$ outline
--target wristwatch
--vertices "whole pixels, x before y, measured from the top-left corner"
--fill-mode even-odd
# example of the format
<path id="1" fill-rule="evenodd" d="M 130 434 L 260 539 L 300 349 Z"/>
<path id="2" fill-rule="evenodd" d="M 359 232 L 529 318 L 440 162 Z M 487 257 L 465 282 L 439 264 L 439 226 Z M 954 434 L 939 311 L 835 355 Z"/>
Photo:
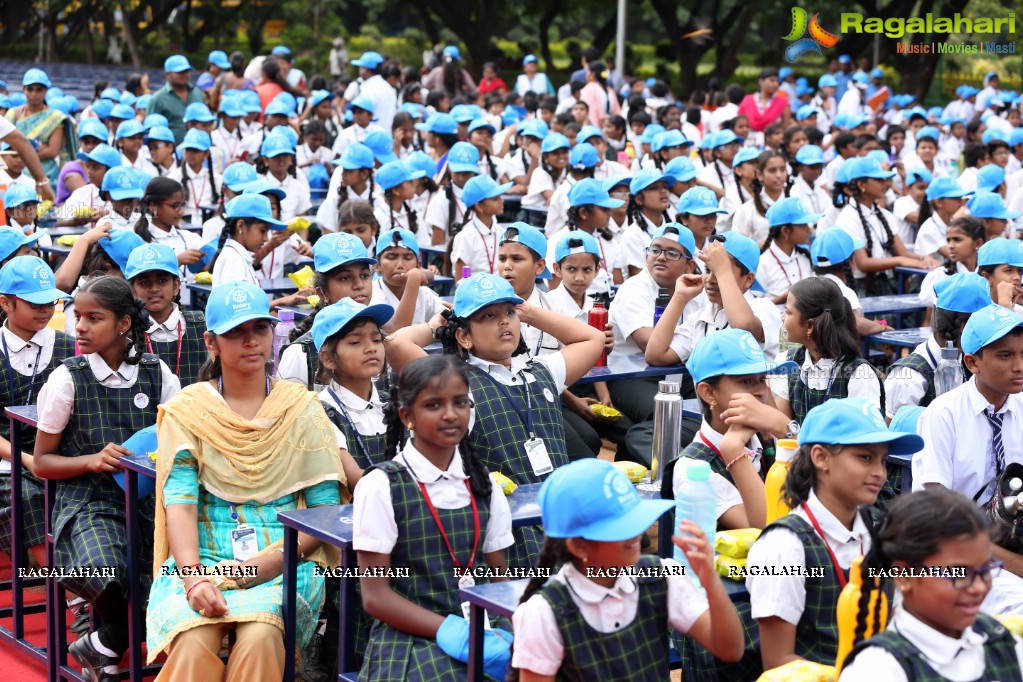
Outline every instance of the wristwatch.
<path id="1" fill-rule="evenodd" d="M 791 420 L 787 426 L 787 432 L 785 436 L 786 439 L 794 439 L 797 437 L 800 430 L 800 426 L 799 422 L 795 420 Z"/>

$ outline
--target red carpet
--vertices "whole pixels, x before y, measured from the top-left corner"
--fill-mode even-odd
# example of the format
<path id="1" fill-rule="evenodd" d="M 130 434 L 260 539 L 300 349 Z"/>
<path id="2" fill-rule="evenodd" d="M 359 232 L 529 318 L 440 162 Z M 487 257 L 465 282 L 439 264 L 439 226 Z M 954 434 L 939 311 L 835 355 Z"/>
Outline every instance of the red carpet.
<path id="1" fill-rule="evenodd" d="M 46 664 L 35 660 L 6 642 L 0 640 L 0 672 L 5 680 L 16 680 L 20 682 L 46 682 Z M 25 619 L 25 637 L 34 644 L 44 647 L 46 638 L 45 613 L 28 614 Z M 24 597 L 24 604 L 41 603 L 45 601 L 44 588 L 40 586 L 26 589 Z M 11 565 L 7 556 L 0 552 L 0 580 L 9 580 L 11 576 Z M 8 607 L 12 604 L 11 594 L 7 589 L 0 593 L 0 607 Z M 0 625 L 8 629 L 12 628 L 12 618 L 0 619 Z"/>

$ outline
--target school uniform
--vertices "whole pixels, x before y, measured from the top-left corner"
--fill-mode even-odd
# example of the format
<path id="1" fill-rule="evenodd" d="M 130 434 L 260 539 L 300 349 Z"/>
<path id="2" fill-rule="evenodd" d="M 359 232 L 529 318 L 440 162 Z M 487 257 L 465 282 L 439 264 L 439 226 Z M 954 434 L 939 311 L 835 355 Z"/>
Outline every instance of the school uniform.
<path id="1" fill-rule="evenodd" d="M 851 198 L 836 218 L 834 228 L 843 230 L 856 241 L 867 243 L 865 230 L 869 229 L 872 242 L 872 248 L 867 255 L 873 258 L 884 258 L 894 256 L 894 253 L 886 252 L 884 245 L 888 238 L 885 230 L 874 209 L 860 206 L 857 212 L 857 202 Z M 869 276 L 857 268 L 854 262 L 850 263 L 857 291 L 866 291 L 870 284 L 867 280 L 873 279 L 873 295 L 881 295 L 894 292 L 890 280 L 890 271 L 878 272 Z M 894 233 L 894 216 L 886 209 L 875 206 L 881 213 Z M 861 214 L 868 225 L 865 228 Z M 919 233 L 917 246 L 919 250 Z"/>
<path id="2" fill-rule="evenodd" d="M 823 213 L 832 203 L 831 198 L 825 190 L 815 184 L 812 188 L 801 175 L 797 175 L 792 185 L 789 190 L 789 196 L 794 196 L 800 198 L 811 213 Z"/>
<path id="3" fill-rule="evenodd" d="M 285 223 L 298 216 L 304 216 L 311 208 L 310 190 L 306 179 L 286 174 L 283 179 L 278 179 L 270 172 L 260 176 L 264 179 L 273 187 L 283 190 L 286 196 L 280 203 L 280 220 Z"/>
<path id="4" fill-rule="evenodd" d="M 522 208 L 547 208 L 549 203 L 543 196 L 544 191 L 554 191 L 565 182 L 568 175 L 567 171 L 562 171 L 558 178 L 553 178 L 540 164 L 534 171 L 530 179 L 527 191 L 521 201 Z"/>
<path id="5" fill-rule="evenodd" d="M 509 180 L 513 180 L 518 177 L 527 175 L 527 169 L 532 159 L 524 147 L 520 147 L 518 150 L 508 155 L 505 160 L 505 170 Z M 527 177 L 527 185 L 529 180 Z"/>
<path id="6" fill-rule="evenodd" d="M 433 240 L 432 229 L 427 219 L 427 210 L 434 193 L 426 190 L 421 193 L 417 193 L 409 202 L 410 208 L 417 213 L 418 228 L 415 232 L 420 247 L 429 246 L 433 246 Z"/>
<path id="7" fill-rule="evenodd" d="M 777 356 L 776 361 L 780 363 L 791 359 L 799 365 L 800 370 L 786 375 L 770 375 L 771 389 L 775 396 L 788 401 L 796 420 L 801 423 L 811 409 L 833 398 L 859 397 L 869 400 L 880 410 L 884 401 L 881 381 L 871 364 L 859 356 L 841 363 L 832 358 L 820 358 L 815 364 L 805 347 L 800 346 Z"/>
<path id="8" fill-rule="evenodd" d="M 707 421 L 703 420 L 698 433 L 691 443 L 682 450 L 678 457 L 706 461 L 711 467 L 710 481 L 715 491 L 716 518 L 720 519 L 722 515 L 734 507 L 743 505 L 743 500 L 731 474 L 725 467 L 725 463 L 720 454 L 720 446 L 724 435 L 713 429 Z M 758 474 L 763 470 L 762 444 L 755 434 L 745 450 L 753 455 L 751 462 Z M 673 467 L 672 488 L 677 499 L 681 487 L 687 480 L 685 465 L 678 464 Z"/>
<path id="9" fill-rule="evenodd" d="M 587 291 L 587 295 L 594 296 L 609 296 L 611 287 L 614 283 L 613 270 L 625 270 L 618 242 L 613 239 L 606 239 L 598 232 L 594 232 L 593 236 L 601 253 L 596 274 Z M 548 249 L 546 260 L 548 267 L 556 261 L 556 255 L 557 243 L 564 234 L 565 230 L 563 229 L 547 237 Z"/>
<path id="10" fill-rule="evenodd" d="M 260 287 L 261 282 L 253 267 L 253 253 L 247 249 L 243 245 L 232 238 L 228 238 L 218 256 L 212 272 L 213 286 L 236 280 L 249 282 Z"/>
<path id="11" fill-rule="evenodd" d="M 966 192 L 971 192 L 975 191 L 977 187 L 978 171 L 978 167 L 968 167 L 962 171 L 957 180 L 959 187 Z"/>
<path id="12" fill-rule="evenodd" d="M 588 324 L 588 315 L 594 303 L 588 292 L 583 298 L 583 304 L 581 308 L 570 293 L 562 284 L 544 294 L 550 309 L 571 318 Z"/>
<path id="13" fill-rule="evenodd" d="M 873 682 L 880 679 L 889 682 L 973 682 L 977 680 L 1005 680 L 1020 679 L 1023 673 L 1023 640 L 1013 635 L 1000 623 L 981 613 L 973 625 L 964 629 L 960 637 L 951 637 L 938 631 L 898 605 L 885 631 L 858 644 L 843 663 L 840 682 Z"/>
<path id="14" fill-rule="evenodd" d="M 226 223 L 224 218 L 220 215 L 215 215 L 203 223 L 203 230 L 201 235 L 201 239 L 204 244 L 209 242 L 218 240 Z"/>
<path id="15" fill-rule="evenodd" d="M 442 227 L 445 235 L 445 245 L 450 241 L 450 231 L 452 225 L 461 223 L 464 219 L 466 208 L 461 199 L 463 189 L 452 183 L 451 190 L 456 203 L 454 211 L 451 211 L 449 198 L 446 189 L 441 189 L 434 193 L 429 202 L 426 213 L 426 226 L 432 240 L 433 227 Z M 449 221 L 449 215 L 454 219 Z"/>
<path id="16" fill-rule="evenodd" d="M 100 189 L 91 183 L 87 183 L 72 192 L 71 194 L 61 207 L 62 213 L 65 217 L 73 217 L 74 212 L 80 209 L 89 208 L 93 210 L 99 210 L 105 208 L 110 209 L 109 203 L 101 198 L 100 193 Z"/>
<path id="17" fill-rule="evenodd" d="M 844 297 L 849 303 L 853 313 L 858 314 L 862 314 L 863 310 L 860 300 L 856 292 L 852 289 L 836 275 L 829 273 L 830 274 L 820 275 L 820 278 L 829 279 L 838 285 Z"/>
<path id="18" fill-rule="evenodd" d="M 491 154 L 489 158 L 485 153 L 481 152 L 478 167 L 480 175 L 488 176 L 496 181 L 501 182 L 501 178 L 505 176 L 505 163 L 502 157 Z"/>
<path id="19" fill-rule="evenodd" d="M 177 181 L 188 189 L 184 212 L 183 221 L 187 224 L 202 224 L 202 206 L 214 205 L 213 194 L 215 188 L 218 196 L 222 196 L 221 191 L 221 176 L 215 172 L 211 182 L 209 169 L 204 165 L 197 174 L 186 163 L 168 173 L 168 177 Z"/>
<path id="20" fill-rule="evenodd" d="M 411 325 L 426 323 L 437 314 L 445 310 L 441 299 L 432 289 L 424 285 L 419 288 L 415 309 Z M 383 277 L 378 277 L 373 280 L 370 305 L 384 303 L 390 305 L 396 309 L 401 301 L 384 282 Z"/>
<path id="21" fill-rule="evenodd" d="M 906 247 L 916 253 L 918 253 L 916 245 L 917 233 L 917 226 L 907 220 L 907 216 L 911 213 L 918 212 L 920 208 L 920 204 L 914 200 L 912 196 L 907 195 L 897 198 L 892 207 L 892 213 L 895 219 L 895 225 L 892 225 L 893 230 L 902 240 Z"/>
<path id="22" fill-rule="evenodd" d="M 379 395 L 376 386 L 372 386 L 370 398 L 368 401 L 355 394 L 335 381 L 331 381 L 329 386 L 319 392 L 319 399 L 332 423 L 339 448 L 348 451 L 361 469 L 365 470 L 384 461 L 387 436 L 384 415 L 384 404 Z"/>
<path id="23" fill-rule="evenodd" d="M 306 142 L 297 146 L 296 151 L 296 162 L 299 167 L 303 169 L 303 172 L 307 172 L 307 166 L 310 164 L 329 164 L 335 157 L 332 150 L 329 147 L 322 145 L 313 151 Z"/>
<path id="24" fill-rule="evenodd" d="M 100 219 L 97 223 L 107 220 L 111 223 L 112 229 L 121 229 L 134 232 L 135 226 L 140 218 L 140 214 L 136 211 L 132 212 L 129 216 L 126 217 L 117 211 L 111 206 L 111 210 L 107 215 Z"/>
<path id="25" fill-rule="evenodd" d="M 683 317 L 682 323 L 676 330 L 670 345 L 679 357 L 680 361 L 685 363 L 697 342 L 715 331 L 729 327 L 727 316 L 723 307 L 704 299 L 705 303 L 695 314 Z M 765 340 L 760 344 L 768 358 L 777 355 L 779 348 L 779 334 L 782 322 L 777 307 L 769 298 L 756 296 L 748 289 L 743 295 L 750 306 L 754 315 L 760 320 Z"/>
<path id="26" fill-rule="evenodd" d="M 371 123 L 364 128 L 355 123 L 341 130 L 334 142 L 332 150 L 335 157 L 340 157 L 348 146 L 353 143 L 357 142 L 361 143 L 368 133 L 375 131 L 382 131 L 383 129 L 378 125 Z"/>
<path id="27" fill-rule="evenodd" d="M 206 328 L 204 312 L 196 310 L 182 310 L 175 304 L 173 310 L 164 323 L 159 323 L 154 320 L 146 333 L 146 341 L 147 351 L 158 356 L 173 372 L 179 379 L 181 386 L 188 386 L 197 381 L 200 369 L 209 357 L 203 334 Z"/>
<path id="28" fill-rule="evenodd" d="M 841 570 L 846 577 L 854 559 L 863 555 L 870 549 L 871 539 L 867 524 L 861 514 L 857 514 L 850 531 L 821 502 L 815 492 L 811 491 L 807 502 L 766 527 L 749 552 L 746 566 L 782 566 L 805 569 L 823 569 L 823 578 L 806 578 L 794 569 L 790 575 L 749 575 L 745 582 L 750 594 L 750 617 L 754 619 L 776 617 L 796 626 L 795 655 L 811 661 L 829 665 L 834 663 L 838 647 L 838 627 L 835 614 L 841 586 L 835 570 Z M 812 513 L 824 536 L 816 532 L 810 518 Z M 827 549 L 829 545 L 839 566 L 834 565 Z"/>
<path id="29" fill-rule="evenodd" d="M 560 679 L 608 679 L 663 680 L 667 671 L 667 626 L 686 633 L 709 607 L 705 595 L 688 576 L 678 575 L 675 560 L 644 555 L 636 566 L 642 569 L 668 568 L 666 575 L 655 577 L 619 576 L 612 587 L 606 588 L 589 579 L 570 562 L 565 564 L 540 590 L 517 608 L 513 616 L 516 638 L 511 666 L 543 675 L 556 676 Z M 606 652 L 616 652 L 623 655 L 608 656 Z"/>
<path id="30" fill-rule="evenodd" d="M 921 255 L 940 258 L 939 249 L 947 245 L 947 225 L 935 211 L 920 227 L 916 236 L 915 251 Z"/>
<path id="31" fill-rule="evenodd" d="M 919 297 L 920 302 L 930 307 L 936 304 L 937 298 L 935 288 L 937 284 L 951 276 L 947 272 L 945 267 L 939 267 L 931 271 L 926 275 L 921 283 Z M 956 262 L 955 274 L 972 272 L 963 262 Z"/>
<path id="32" fill-rule="evenodd" d="M 906 405 L 927 407 L 935 399 L 934 373 L 941 356 L 941 348 L 931 335 L 924 343 L 920 344 L 910 353 L 896 360 L 888 370 L 884 383 L 885 415 L 892 419 L 900 408 Z"/>
<path id="33" fill-rule="evenodd" d="M 632 174 L 628 168 L 617 161 L 602 158 L 598 160 L 598 164 L 594 170 L 594 179 L 602 180 L 613 177 L 618 177 L 631 176 Z"/>
<path id="34" fill-rule="evenodd" d="M 609 307 L 609 322 L 614 326 L 615 342 L 615 353 L 634 354 L 642 352 L 631 336 L 636 330 L 647 327 L 652 328 L 654 324 L 654 314 L 659 287 L 645 268 L 641 272 L 625 281 L 619 289 Z M 682 322 L 699 312 L 707 303 L 705 294 L 701 293 L 687 304 L 683 311 Z M 675 352 L 683 352 L 684 348 L 678 347 Z"/>
<path id="35" fill-rule="evenodd" d="M 560 350 L 564 345 L 553 336 L 523 322 L 521 326 L 520 334 L 530 357 L 535 357 L 552 353 Z M 525 299 L 527 303 L 535 307 L 547 310 L 555 310 L 545 294 L 534 286 L 529 296 Z"/>
<path id="36" fill-rule="evenodd" d="M 697 183 L 713 188 L 715 187 L 723 191 L 727 191 L 729 185 L 734 185 L 736 182 L 733 169 L 729 167 L 723 162 L 719 160 L 714 160 L 713 162 L 705 166 L 697 177 Z"/>
<path id="37" fill-rule="evenodd" d="M 248 150 L 244 142 L 242 132 L 240 126 L 234 132 L 230 132 L 221 126 L 214 129 L 211 134 L 211 138 L 213 147 L 219 149 L 229 164 L 229 163 L 242 159 L 245 154 Z"/>
<path id="38" fill-rule="evenodd" d="M 717 224 L 717 232 L 720 233 L 731 231 L 735 212 L 752 197 L 752 193 L 738 183 L 729 183 L 725 190 L 725 194 L 719 203 L 719 207 L 724 210 L 728 211 L 728 213 L 718 215 Z M 675 204 L 677 208 L 677 198 Z"/>
<path id="39" fill-rule="evenodd" d="M 656 224 L 640 212 L 640 222 L 630 222 L 623 232 L 620 245 L 623 265 L 623 275 L 629 278 L 628 266 L 646 270 L 646 256 L 645 249 L 651 244 L 653 231 L 663 225 L 665 221 L 664 217 Z"/>
<path id="40" fill-rule="evenodd" d="M 380 226 L 380 231 L 383 232 L 389 229 L 396 228 L 406 229 L 418 233 L 419 221 L 417 214 L 417 228 L 414 230 L 410 224 L 410 211 L 405 208 L 411 204 L 405 202 L 396 210 L 391 207 L 383 197 L 378 197 L 374 205 L 374 214 Z"/>
<path id="41" fill-rule="evenodd" d="M 467 566 L 470 555 L 473 567 L 486 567 L 485 554 L 505 549 L 512 544 L 511 515 L 507 500 L 499 486 L 493 485 L 490 499 L 475 499 L 475 512 L 461 456 L 456 452 L 446 470 L 440 470 L 417 450 L 410 439 L 395 458 L 367 472 L 356 486 L 353 537 L 355 550 L 390 555 L 391 565 L 409 567 L 409 577 L 392 578 L 391 587 L 397 594 L 432 612 L 443 616 L 461 612 L 453 554 L 462 566 Z M 466 666 L 445 654 L 432 638 L 415 637 L 376 620 L 371 629 L 360 677 L 385 682 L 404 682 L 411 679 L 443 680 L 464 678 Z M 434 514 L 439 518 L 451 550 L 440 532 Z M 473 531 L 477 519 L 480 533 L 477 537 Z M 486 582 L 486 578 L 476 578 L 477 585 Z M 478 536 L 478 550 L 472 552 Z"/>
<path id="42" fill-rule="evenodd" d="M 177 255 L 191 249 L 201 250 L 207 242 L 199 235 L 188 230 L 182 230 L 172 226 L 166 231 L 156 226 L 150 220 L 148 228 L 153 243 L 161 244 L 172 248 Z M 195 281 L 195 274 L 190 271 L 187 266 L 178 266 L 179 274 L 182 284 L 181 300 L 183 304 L 188 305 L 191 299 L 190 293 L 184 285 L 187 282 Z"/>
<path id="43" fill-rule="evenodd" d="M 483 272 L 494 274 L 496 269 L 499 245 L 505 228 L 500 225 L 495 216 L 491 225 L 487 226 L 474 212 L 470 220 L 452 239 L 450 259 L 453 267 L 457 261 L 461 261 L 464 266 L 470 266 L 473 274 Z"/>
<path id="44" fill-rule="evenodd" d="M 263 258 L 258 273 L 264 279 L 284 278 L 284 267 L 288 264 L 298 264 L 304 261 L 308 262 L 310 257 L 302 255 L 298 249 L 306 242 L 297 234 L 291 234 L 283 243 L 273 249 L 268 255 Z"/>
<path id="45" fill-rule="evenodd" d="M 74 354 L 74 339 L 47 327 L 35 333 L 29 341 L 25 341 L 11 331 L 6 322 L 0 329 L 0 351 L 3 355 L 3 381 L 0 385 L 0 399 L 5 406 L 33 405 L 40 390 L 56 367 Z M 43 482 L 23 468 L 21 482 L 23 542 L 26 548 L 43 544 L 45 540 L 46 507 Z M 12 479 L 9 474 L 0 476 L 0 550 L 11 557 L 13 544 L 11 517 L 13 511 L 10 493 Z M 21 452 L 33 453 L 36 430 L 24 425 L 21 430 Z M 0 437 L 10 440 L 10 419 L 0 420 Z"/>
<path id="46" fill-rule="evenodd" d="M 312 339 L 311 333 L 307 332 L 285 346 L 281 350 L 276 367 L 277 378 L 305 385 L 310 391 L 315 389 L 318 363 L 318 352 Z"/>
<path id="47" fill-rule="evenodd" d="M 316 213 L 316 222 L 325 233 L 338 232 L 339 228 L 338 220 L 339 210 L 338 202 L 341 196 L 342 184 L 342 168 L 337 166 L 331 176 L 327 192 Z M 358 194 L 351 188 L 347 188 L 347 200 L 359 200 L 366 201 L 372 204 L 374 199 L 373 192 L 374 184 L 368 183 L 362 194 Z"/>
<path id="48" fill-rule="evenodd" d="M 151 177 L 156 177 L 158 174 L 156 167 L 146 155 L 140 149 L 134 162 L 130 161 L 126 155 L 122 153 L 121 156 L 122 166 L 129 167 L 138 170 Z M 142 149 L 146 149 L 144 146 Z"/>
<path id="49" fill-rule="evenodd" d="M 543 231 L 550 242 L 550 237 L 563 229 L 566 225 L 568 219 L 567 215 L 570 204 L 567 194 L 578 181 L 569 174 L 564 181 L 553 193 L 549 206 L 545 225 Z"/>
<path id="50" fill-rule="evenodd" d="M 763 243 L 766 239 L 770 230 L 769 222 L 765 216 L 760 214 L 755 202 L 752 198 L 737 209 L 732 217 L 731 226 L 731 231 L 748 237 L 759 244 Z M 760 196 L 765 212 L 775 201 L 762 189 Z M 783 194 L 778 198 L 784 198 Z"/>
<path id="51" fill-rule="evenodd" d="M 808 277 L 813 276 L 812 266 L 806 251 L 799 247 L 794 248 L 791 254 L 786 254 L 773 240 L 768 248 L 761 256 L 756 274 L 757 279 L 770 297 L 776 297 L 787 293 L 791 286 Z"/>

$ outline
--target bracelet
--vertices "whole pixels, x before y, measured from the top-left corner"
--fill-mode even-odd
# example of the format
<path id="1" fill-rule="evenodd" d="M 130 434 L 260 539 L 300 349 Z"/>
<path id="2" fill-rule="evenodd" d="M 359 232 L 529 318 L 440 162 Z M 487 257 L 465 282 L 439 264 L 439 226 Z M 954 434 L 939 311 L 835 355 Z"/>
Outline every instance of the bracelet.
<path id="1" fill-rule="evenodd" d="M 732 466 L 741 460 L 746 459 L 752 460 L 756 455 L 752 452 L 744 452 L 744 453 L 736 457 L 730 462 L 726 463 L 726 471 L 729 471 Z"/>
<path id="2" fill-rule="evenodd" d="M 190 587 L 186 591 L 185 596 L 187 600 L 191 591 L 193 590 L 199 585 L 203 583 L 208 583 L 212 584 L 211 579 L 203 577 L 198 580 Z"/>
<path id="3" fill-rule="evenodd" d="M 49 180 L 43 180 L 41 181 L 37 181 L 35 186 L 39 187 L 46 186 L 50 184 Z"/>

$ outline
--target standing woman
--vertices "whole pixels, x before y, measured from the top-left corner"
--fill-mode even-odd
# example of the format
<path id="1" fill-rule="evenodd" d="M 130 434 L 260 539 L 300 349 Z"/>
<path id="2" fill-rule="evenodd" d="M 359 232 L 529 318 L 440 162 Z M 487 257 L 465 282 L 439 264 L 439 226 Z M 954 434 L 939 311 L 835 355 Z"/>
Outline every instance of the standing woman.
<path id="1" fill-rule="evenodd" d="M 776 123 L 781 123 L 784 129 L 792 123 L 792 114 L 788 99 L 784 92 L 779 92 L 778 70 L 772 67 L 762 69 L 758 79 L 758 91 L 745 97 L 739 105 L 738 113 L 747 117 L 751 129 L 762 134 L 769 125 Z"/>
<path id="2" fill-rule="evenodd" d="M 596 60 L 588 65 L 587 76 L 587 82 L 580 92 L 579 99 L 589 105 L 589 118 L 591 124 L 600 127 L 604 118 L 614 115 L 621 115 L 621 110 L 615 91 L 607 85 L 607 72 L 604 63 Z"/>
<path id="3" fill-rule="evenodd" d="M 205 340 L 212 357 L 200 372 L 200 381 L 177 394 L 160 412 L 153 584 L 147 616 L 147 643 L 150 663 L 161 651 L 169 650 L 158 680 L 218 681 L 235 681 L 281 680 L 285 657 L 282 609 L 283 531 L 277 512 L 340 503 L 339 483 L 346 483 L 330 423 L 315 395 L 295 383 L 272 380 L 265 370 L 272 351 L 273 321 L 265 292 L 246 282 L 231 282 L 213 289 L 209 299 Z M 324 600 L 324 581 L 313 570 L 326 562 L 318 540 L 299 533 L 297 648 L 301 649 L 309 642 Z M 197 572 L 230 565 L 241 569 L 233 576 L 209 577 Z M 225 667 L 219 656 L 224 635 L 235 632 L 235 640 Z"/>
<path id="4" fill-rule="evenodd" d="M 73 121 L 60 111 L 50 108 L 46 102 L 46 94 L 51 85 L 50 79 L 42 69 L 33 68 L 26 71 L 23 77 L 23 89 L 26 99 L 25 104 L 7 111 L 6 117 L 25 137 L 38 143 L 37 154 L 51 186 L 56 186 L 61 165 L 77 156 L 77 140 Z"/>

